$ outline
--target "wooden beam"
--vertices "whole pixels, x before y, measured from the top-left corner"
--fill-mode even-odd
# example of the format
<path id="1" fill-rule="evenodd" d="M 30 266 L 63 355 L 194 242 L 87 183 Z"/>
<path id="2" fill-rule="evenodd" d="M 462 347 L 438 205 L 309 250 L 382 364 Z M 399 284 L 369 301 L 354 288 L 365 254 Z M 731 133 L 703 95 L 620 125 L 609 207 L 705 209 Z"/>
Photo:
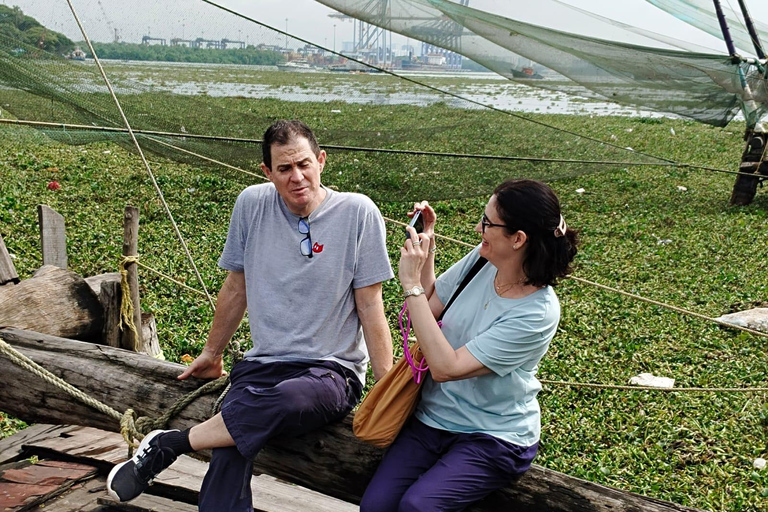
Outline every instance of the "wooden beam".
<path id="1" fill-rule="evenodd" d="M 158 417 L 180 397 L 199 385 L 200 381 L 178 381 L 175 377 L 183 371 L 183 366 L 127 351 L 6 328 L 0 330 L 0 338 L 73 385 L 120 411 L 133 407 L 139 414 Z M 259 470 L 345 501 L 358 502 L 380 459 L 383 451 L 358 441 L 351 432 L 352 414 L 342 421 L 294 439 L 275 438 L 256 458 L 255 466 Z M 473 512 L 487 512 L 503 510 L 523 510 L 533 512 L 690 512 L 694 509 L 599 485 L 534 465 L 523 477 L 469 509 Z M 54 387 L 13 364 L 0 354 L 0 374 L 5 382 L 0 397 L 0 409 L 29 422 L 75 423 L 113 430 L 119 429 L 117 422 L 72 399 Z M 208 418 L 215 396 L 206 396 L 191 404 L 170 422 L 170 428 L 186 428 Z"/>
<path id="2" fill-rule="evenodd" d="M 43 260 L 43 265 L 52 265 L 63 269 L 67 269 L 67 256 L 66 245 L 65 222 L 63 216 L 58 213 L 47 205 L 41 204 L 38 207 L 38 216 L 40 229 Z"/>
<path id="3" fill-rule="evenodd" d="M 11 257 L 7 250 L 3 240 L 2 235 L 0 235 L 0 286 L 7 284 L 18 284 L 20 281 Z"/>
<path id="4" fill-rule="evenodd" d="M 136 328 L 135 332 L 123 323 L 122 347 L 136 352 L 146 352 L 143 341 L 141 325 L 141 312 L 137 266 L 135 263 L 126 263 L 125 268 L 128 274 L 127 278 L 131 301 L 133 306 L 133 322 Z M 123 257 L 134 257 L 138 255 L 139 209 L 128 205 L 124 212 L 124 230 Z"/>

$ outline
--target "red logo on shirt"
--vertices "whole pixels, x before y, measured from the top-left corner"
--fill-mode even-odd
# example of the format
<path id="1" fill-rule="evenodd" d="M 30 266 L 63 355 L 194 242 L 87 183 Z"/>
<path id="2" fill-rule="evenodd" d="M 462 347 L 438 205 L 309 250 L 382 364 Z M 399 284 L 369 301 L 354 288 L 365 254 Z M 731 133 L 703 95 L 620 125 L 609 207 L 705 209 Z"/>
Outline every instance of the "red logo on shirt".
<path id="1" fill-rule="evenodd" d="M 312 250 L 315 253 L 320 253 L 323 251 L 323 247 L 325 246 L 318 244 L 316 241 L 313 245 Z"/>

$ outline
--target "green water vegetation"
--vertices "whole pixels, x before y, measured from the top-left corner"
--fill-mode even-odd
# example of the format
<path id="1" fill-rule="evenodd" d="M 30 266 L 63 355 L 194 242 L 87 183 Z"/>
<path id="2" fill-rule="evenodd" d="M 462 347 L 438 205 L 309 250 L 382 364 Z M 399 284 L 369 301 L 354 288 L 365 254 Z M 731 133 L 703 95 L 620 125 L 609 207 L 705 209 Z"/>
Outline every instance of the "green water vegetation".
<path id="1" fill-rule="evenodd" d="M 582 243 L 575 275 L 713 317 L 761 304 L 768 294 L 768 277 L 762 272 L 768 253 L 764 235 L 768 195 L 760 190 L 753 205 L 737 209 L 726 206 L 735 176 L 690 168 L 516 163 L 444 159 L 440 157 L 396 157 L 331 149 L 323 180 L 340 189 L 371 193 L 386 217 L 405 221 L 413 197 L 433 200 L 439 216 L 438 233 L 475 245 L 480 238 L 473 230 L 493 185 L 505 176 L 535 176 L 550 183 L 559 194 L 568 224 L 581 232 Z M 768 411 L 765 394 L 599 390 L 547 384 L 539 396 L 543 414 L 542 448 L 536 463 L 588 480 L 699 508 L 722 511 L 764 511 L 768 502 L 768 472 L 752 468 L 755 457 L 768 458 Z M 72 270 L 86 276 L 115 271 L 121 254 L 122 210 L 129 203 L 141 210 L 140 251 L 142 262 L 198 288 L 148 177 L 135 154 L 124 149 L 122 138 L 66 146 L 24 127 L 3 128 L 0 160 L 0 230 L 21 278 L 28 278 L 41 263 L 35 205 L 44 202 L 61 213 L 67 221 L 69 263 Z M 567 279 L 558 287 L 563 313 L 560 329 L 538 373 L 542 379 L 623 385 L 642 371 L 675 379 L 677 387 L 766 387 L 766 340 Z M 427 107 L 380 106 L 211 98 L 209 106 L 250 115 L 253 126 L 232 126 L 232 133 L 257 137 L 275 116 L 303 118 L 318 131 L 321 144 L 334 143 L 333 134 L 357 131 L 361 141 L 436 123 L 446 128 L 411 145 L 408 133 L 390 143 L 394 147 L 539 155 L 574 153 L 595 159 L 613 158 L 621 151 L 579 144 L 575 139 L 490 112 L 461 110 L 441 104 Z M 149 155 L 155 174 L 210 291 L 217 291 L 225 273 L 216 267 L 234 200 L 243 187 L 263 180 L 231 169 L 173 161 Z M 625 147 L 631 162 L 641 150 L 686 163 L 735 170 L 742 149 L 741 126 L 719 129 L 681 120 L 549 115 L 530 117 Z M 201 350 L 213 315 L 204 298 L 140 269 L 142 306 L 156 315 L 161 343 L 167 358 L 178 362 L 185 353 L 195 357 Z M 186 110 L 187 129 L 217 129 L 228 121 L 197 110 Z M 467 247 L 440 239 L 436 263 L 442 271 L 468 251 Z M 385 303 L 394 334 L 401 298 L 397 283 L 385 283 Z M 404 230 L 388 222 L 389 255 L 396 267 Z M 258 145 L 241 161 L 250 172 L 258 168 Z M 18 426 L 11 419 L 0 418 L 0 436 Z M 57 191 L 47 188 L 52 180 L 61 185 Z M 460 190 L 484 191 L 469 197 Z M 400 197 L 385 190 L 403 190 Z M 248 338 L 244 328 L 236 336 Z"/>

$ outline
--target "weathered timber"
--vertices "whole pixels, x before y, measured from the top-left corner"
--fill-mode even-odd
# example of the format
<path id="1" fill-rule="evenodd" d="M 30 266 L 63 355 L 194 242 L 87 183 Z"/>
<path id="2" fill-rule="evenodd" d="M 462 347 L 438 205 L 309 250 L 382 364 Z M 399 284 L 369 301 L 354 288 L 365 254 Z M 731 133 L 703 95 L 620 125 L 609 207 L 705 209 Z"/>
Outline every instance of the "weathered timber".
<path id="1" fill-rule="evenodd" d="M 123 328 L 121 346 L 126 349 L 146 353 L 142 339 L 141 324 L 141 313 L 137 264 L 133 262 L 124 264 L 127 275 L 127 282 L 133 309 L 133 323 L 136 327 L 135 331 L 129 328 Z M 123 257 L 138 257 L 139 209 L 128 205 L 124 212 L 124 226 Z"/>
<path id="2" fill-rule="evenodd" d="M 84 426 L 68 426 L 44 438 L 38 436 L 25 444 L 25 454 L 51 459 L 65 459 L 101 468 L 104 475 L 117 463 L 123 462 L 127 457 L 126 445 L 120 434 Z M 252 478 L 253 506 L 256 511 L 273 512 L 355 512 L 358 508 L 351 504 L 299 486 L 280 481 L 270 476 L 261 474 Z M 207 463 L 182 455 L 165 471 L 158 475 L 148 492 L 171 499 L 176 503 L 197 503 L 202 482 L 208 467 Z"/>
<path id="3" fill-rule="evenodd" d="M 39 439 L 47 439 L 58 434 L 58 432 L 62 427 L 56 425 L 42 424 L 37 424 L 28 427 L 10 436 L 0 440 L 0 465 L 23 458 L 23 444 Z"/>
<path id="4" fill-rule="evenodd" d="M 104 491 L 106 484 L 106 476 L 99 476 L 74 487 L 53 499 L 46 502 L 43 507 L 35 510 L 38 512 L 110 512 L 114 509 L 99 506 L 99 497 L 104 495 Z M 150 508 L 146 509 L 133 509 L 132 512 L 171 512 L 174 509 L 160 509 L 154 511 Z"/>
<path id="5" fill-rule="evenodd" d="M 154 417 L 166 410 L 176 399 L 200 383 L 175 381 L 175 376 L 181 372 L 182 366 L 114 348 L 83 343 L 8 328 L 0 330 L 0 338 L 67 381 L 118 410 L 132 407 L 142 414 Z M 351 433 L 351 415 L 342 421 L 296 439 L 275 439 L 255 458 L 256 469 L 347 501 L 357 503 L 383 452 L 359 441 Z M 475 512 L 506 510 L 522 510 L 536 512 L 690 512 L 694 509 L 591 483 L 543 468 L 535 466 L 525 475 L 470 509 Z M 40 422 L 75 423 L 113 430 L 117 430 L 117 422 L 74 401 L 48 384 L 18 368 L 4 357 L 0 357 L 0 375 L 4 376 L 5 386 L 0 394 L 0 409 L 27 421 Z M 170 425 L 174 428 L 185 428 L 208 417 L 213 397 L 208 396 L 188 406 Z"/>
<path id="6" fill-rule="evenodd" d="M 103 344 L 113 347 L 120 347 L 121 343 L 122 333 L 120 327 L 120 314 L 122 301 L 121 286 L 120 282 L 107 281 L 100 284 L 98 297 L 103 309 L 103 321 L 102 338 Z"/>
<path id="7" fill-rule="evenodd" d="M 141 313 L 141 323 L 142 337 L 144 349 L 144 353 L 153 357 L 164 359 L 164 355 L 160 347 L 156 321 L 154 315 L 150 313 Z"/>
<path id="8" fill-rule="evenodd" d="M 32 278 L 23 280 L 17 285 L 0 287 L 0 326 L 11 326 L 57 336 L 92 341 L 99 341 L 101 337 L 102 321 L 102 309 L 97 298 L 83 278 L 72 272 L 53 266 L 42 266 Z"/>
<path id="9" fill-rule="evenodd" d="M 121 278 L 120 273 L 116 272 L 105 273 L 85 278 L 86 283 L 90 286 L 96 296 L 101 294 L 102 287 L 108 284 L 120 284 Z"/>
<path id="10" fill-rule="evenodd" d="M 52 460 L 43 460 L 33 463 L 28 459 L 0 466 L 0 506 L 4 511 L 15 512 L 24 512 L 32 510 L 39 510 L 47 502 L 60 495 L 79 483 L 93 478 L 97 471 L 93 467 L 75 463 Z"/>
<path id="11" fill-rule="evenodd" d="M 9 254 L 3 240 L 2 235 L 0 235 L 0 286 L 7 284 L 18 284 L 20 280 L 14 266 L 12 259 Z"/>
<path id="12" fill-rule="evenodd" d="M 40 204 L 38 207 L 38 217 L 40 230 L 43 261 L 43 265 L 52 265 L 63 269 L 67 269 L 67 260 L 66 243 L 65 224 L 64 217 L 57 212 L 46 205 Z"/>

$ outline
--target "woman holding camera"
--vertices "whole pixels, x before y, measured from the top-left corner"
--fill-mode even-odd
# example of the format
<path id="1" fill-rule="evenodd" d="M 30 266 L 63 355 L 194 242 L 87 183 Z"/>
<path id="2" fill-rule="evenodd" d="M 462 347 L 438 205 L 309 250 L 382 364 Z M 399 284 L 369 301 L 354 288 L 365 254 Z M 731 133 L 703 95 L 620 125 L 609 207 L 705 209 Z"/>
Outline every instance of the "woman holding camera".
<path id="1" fill-rule="evenodd" d="M 414 206 L 423 215 L 424 231 L 418 235 L 412 227 L 406 228 L 409 236 L 401 250 L 399 276 L 416 336 L 429 369 L 417 410 L 386 453 L 361 502 L 361 512 L 460 511 L 528 470 L 536 453 L 540 434 L 540 411 L 536 397 L 542 386 L 534 376 L 560 321 L 560 306 L 552 286 L 569 272 L 577 244 L 576 233 L 565 225 L 555 193 L 545 184 L 530 180 L 510 180 L 496 187 L 475 230 L 482 235 L 482 243 L 437 279 L 434 274 L 435 212 L 426 201 Z M 475 273 L 446 312 L 440 325 L 436 320 L 469 272 Z"/>

